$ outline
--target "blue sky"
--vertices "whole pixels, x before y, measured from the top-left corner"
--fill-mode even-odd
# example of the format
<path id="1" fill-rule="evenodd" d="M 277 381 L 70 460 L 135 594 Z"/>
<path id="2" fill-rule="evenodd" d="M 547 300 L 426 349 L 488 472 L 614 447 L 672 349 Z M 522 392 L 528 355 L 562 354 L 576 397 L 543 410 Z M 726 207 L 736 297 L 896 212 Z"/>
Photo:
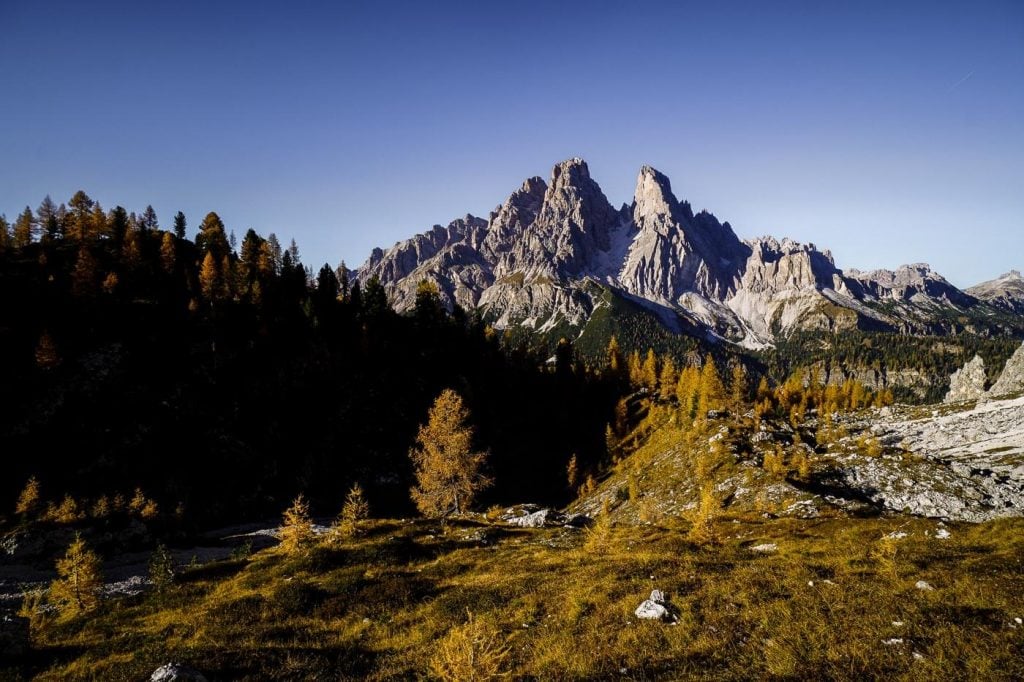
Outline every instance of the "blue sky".
<path id="1" fill-rule="evenodd" d="M 194 229 L 207 211 L 215 209 L 239 236 L 249 227 L 297 239 L 306 263 L 361 263 L 370 251 L 470 212 L 485 216 L 529 175 L 547 176 L 554 162 L 582 155 L 613 204 L 630 201 L 638 168 L 648 162 L 671 177 L 676 194 L 730 222 L 742 238 L 774 233 L 832 249 L 839 266 L 867 269 L 925 260 L 960 287 L 1024 266 L 1024 2 L 839 3 L 351 2 L 44 3 L 0 0 L 0 159 L 0 210 L 10 217 L 48 193 L 61 202 L 81 187 L 108 208 L 118 203 L 133 211 L 152 203 L 165 226 L 180 208 Z"/>

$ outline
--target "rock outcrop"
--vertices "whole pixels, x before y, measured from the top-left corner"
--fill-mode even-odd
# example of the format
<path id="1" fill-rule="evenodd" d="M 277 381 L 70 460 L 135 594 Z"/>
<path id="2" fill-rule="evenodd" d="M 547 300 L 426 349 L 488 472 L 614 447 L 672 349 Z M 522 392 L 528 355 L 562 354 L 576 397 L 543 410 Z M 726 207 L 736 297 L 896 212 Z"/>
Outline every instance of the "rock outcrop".
<path id="1" fill-rule="evenodd" d="M 975 320 L 989 320 L 1006 297 L 993 292 L 991 305 L 957 289 L 923 263 L 864 273 L 837 269 L 831 254 L 812 245 L 768 237 L 743 243 L 730 226 L 705 210 L 697 213 L 674 195 L 669 178 L 648 165 L 640 169 L 631 205 L 615 210 L 581 158 L 574 158 L 555 165 L 548 183 L 538 177 L 529 178 L 484 220 L 469 215 L 383 250 L 376 249 L 354 277 L 365 284 L 372 277 L 379 278 L 397 311 L 413 307 L 417 285 L 424 279 L 436 284 L 446 305 L 480 309 L 497 329 L 520 325 L 541 331 L 567 326 L 579 331 L 599 307 L 607 289 L 653 310 L 669 328 L 682 320 L 718 336 L 750 346 L 761 346 L 795 330 L 873 329 L 911 333 L 952 331 Z"/>
<path id="2" fill-rule="evenodd" d="M 999 377 L 988 392 L 988 398 L 999 398 L 1019 393 L 1024 392 L 1024 343 L 1007 361 Z"/>
<path id="3" fill-rule="evenodd" d="M 950 378 L 950 388 L 944 399 L 945 404 L 980 399 L 985 395 L 986 372 L 984 362 L 978 354 L 973 359 L 966 363 L 963 368 L 953 373 Z"/>

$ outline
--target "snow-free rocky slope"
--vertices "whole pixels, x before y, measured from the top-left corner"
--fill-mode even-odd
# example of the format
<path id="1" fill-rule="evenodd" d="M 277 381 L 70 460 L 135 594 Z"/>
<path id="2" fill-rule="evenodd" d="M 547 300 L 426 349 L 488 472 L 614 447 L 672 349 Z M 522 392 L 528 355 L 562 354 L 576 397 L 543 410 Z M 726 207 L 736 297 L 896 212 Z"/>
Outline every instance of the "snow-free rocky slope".
<path id="1" fill-rule="evenodd" d="M 355 274 L 360 282 L 379 277 L 397 310 L 411 309 L 420 280 L 435 282 L 446 304 L 480 309 L 498 329 L 521 325 L 540 331 L 567 326 L 581 332 L 608 290 L 651 309 L 670 328 L 701 326 L 711 335 L 754 347 L 772 343 L 778 335 L 797 330 L 839 330 L 852 328 L 918 333 L 943 333 L 986 326 L 1000 315 L 1024 312 L 1024 288 L 1015 272 L 964 293 L 924 264 L 905 265 L 894 271 L 841 271 L 828 251 L 787 239 L 762 238 L 741 242 L 730 225 L 706 211 L 694 212 L 689 203 L 677 199 L 666 176 L 647 165 L 640 169 L 632 204 L 613 208 L 581 159 L 573 158 L 554 166 L 549 183 L 538 177 L 528 179 L 485 219 L 469 215 L 398 243 L 387 251 L 377 248 Z"/>

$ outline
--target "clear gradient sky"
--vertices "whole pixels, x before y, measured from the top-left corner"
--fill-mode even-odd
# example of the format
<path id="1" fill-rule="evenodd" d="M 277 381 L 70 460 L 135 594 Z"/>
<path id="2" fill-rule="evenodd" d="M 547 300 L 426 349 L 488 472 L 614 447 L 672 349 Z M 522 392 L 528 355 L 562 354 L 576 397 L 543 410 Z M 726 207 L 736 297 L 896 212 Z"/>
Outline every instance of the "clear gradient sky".
<path id="1" fill-rule="evenodd" d="M 371 251 L 469 212 L 485 216 L 529 175 L 548 176 L 555 161 L 582 155 L 613 204 L 630 201 L 638 168 L 648 162 L 671 177 L 676 194 L 730 222 L 742 238 L 774 233 L 832 249 L 839 266 L 867 269 L 925 260 L 960 287 L 1024 266 L 1024 2 L 688 3 L 516 2 L 60 2 L 0 0 L 0 210 L 12 219 L 27 203 L 35 208 L 46 193 L 64 202 L 80 187 L 105 206 L 139 211 L 151 202 L 165 227 L 179 208 L 187 214 L 191 233 L 207 211 L 216 210 L 240 238 L 247 227 L 297 239 L 306 264 L 360 264 Z"/>

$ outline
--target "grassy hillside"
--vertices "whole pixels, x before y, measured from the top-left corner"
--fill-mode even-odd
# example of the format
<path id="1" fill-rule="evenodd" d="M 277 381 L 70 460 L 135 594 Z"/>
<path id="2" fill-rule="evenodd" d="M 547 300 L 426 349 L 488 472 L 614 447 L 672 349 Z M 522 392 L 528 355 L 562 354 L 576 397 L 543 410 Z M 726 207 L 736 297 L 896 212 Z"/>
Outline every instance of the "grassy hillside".
<path id="1" fill-rule="evenodd" d="M 558 529 L 512 529 L 480 520 L 440 527 L 427 522 L 379 521 L 369 525 L 364 536 L 334 549 L 319 548 L 306 558 L 289 558 L 276 549 L 184 571 L 170 592 L 107 601 L 91 618 L 37 624 L 33 656 L 2 669 L 6 678 L 138 680 L 169 660 L 187 661 L 212 679 L 432 679 L 445 670 L 489 667 L 517 679 L 836 679 L 1020 679 L 1024 674 L 1024 629 L 1014 619 L 1024 615 L 1024 520 L 947 526 L 953 537 L 937 540 L 935 521 L 904 519 L 767 520 L 743 515 L 718 520 L 719 544 L 697 545 L 686 539 L 687 523 L 677 520 L 650 526 L 616 526 L 604 533 Z M 640 621 L 633 612 L 654 588 L 666 591 L 676 622 Z M 934 590 L 917 588 L 925 580 Z"/>

